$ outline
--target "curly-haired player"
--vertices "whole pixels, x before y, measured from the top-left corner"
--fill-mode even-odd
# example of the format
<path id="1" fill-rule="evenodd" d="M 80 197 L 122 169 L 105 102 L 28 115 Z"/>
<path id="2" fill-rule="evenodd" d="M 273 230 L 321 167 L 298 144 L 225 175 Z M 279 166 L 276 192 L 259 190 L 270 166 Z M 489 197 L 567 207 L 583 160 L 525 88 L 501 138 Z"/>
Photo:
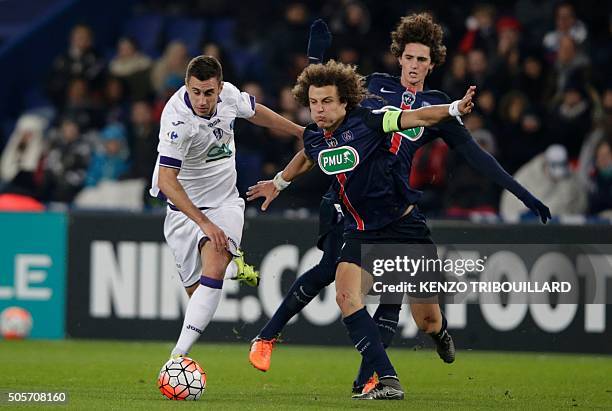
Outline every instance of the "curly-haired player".
<path id="1" fill-rule="evenodd" d="M 391 35 L 391 49 L 402 69 L 399 77 L 375 72 L 366 78 L 368 93 L 379 96 L 379 100 L 369 99 L 361 103 L 370 107 L 379 107 L 381 98 L 390 110 L 408 110 L 430 105 L 447 103 L 451 100 L 441 91 L 425 90 L 425 79 L 435 66 L 444 63 L 447 48 L 442 44 L 443 29 L 426 13 L 404 16 Z M 296 280 L 281 305 L 253 342 L 250 358 L 253 365 L 264 371 L 269 368 L 274 339 L 290 319 L 306 305 L 326 286 L 334 280 L 335 262 L 342 243 L 343 217 L 334 204 L 334 197 L 326 195 L 321 204 L 319 246 L 324 252 L 321 262 Z M 448 121 L 432 127 L 419 127 L 389 135 L 390 148 L 398 160 L 396 166 L 407 191 L 411 193 L 411 204 L 417 204 L 421 192 L 411 188 L 408 184 L 413 156 L 417 149 L 440 136 L 451 148 L 461 153 L 472 166 L 485 174 L 518 197 L 545 222 L 550 216 L 548 208 L 533 196 L 501 168 L 495 159 L 482 150 L 475 142 L 460 121 Z M 454 361 L 455 353 L 453 342 L 446 328 L 446 322 L 437 303 L 428 302 L 424 303 L 411 302 L 411 312 L 419 329 L 431 336 L 442 360 L 449 363 Z M 384 347 L 389 346 L 396 331 L 401 305 L 380 304 L 373 317 L 378 326 Z M 295 175 L 290 163 L 272 182 L 265 182 L 251 189 L 250 198 L 265 197 L 264 209 L 288 183 Z M 329 42 L 325 40 L 327 27 L 319 20 L 311 29 L 309 55 L 311 62 L 322 61 L 324 52 Z M 353 387 L 355 393 L 366 392 L 376 386 L 373 367 L 363 360 Z M 416 208 L 411 214 L 421 231 L 419 235 L 425 240 L 429 238 L 429 230 L 426 226 L 424 216 Z M 349 221 L 350 215 L 345 204 L 342 208 Z"/>

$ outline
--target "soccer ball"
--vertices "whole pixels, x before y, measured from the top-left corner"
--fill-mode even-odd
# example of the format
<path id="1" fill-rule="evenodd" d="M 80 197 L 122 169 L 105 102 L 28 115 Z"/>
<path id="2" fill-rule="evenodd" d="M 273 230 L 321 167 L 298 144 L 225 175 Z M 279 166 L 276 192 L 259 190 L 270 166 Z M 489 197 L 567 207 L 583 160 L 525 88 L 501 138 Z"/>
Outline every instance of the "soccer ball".
<path id="1" fill-rule="evenodd" d="M 198 363 L 192 359 L 187 357 L 181 357 L 174 359 L 170 359 L 161 369 L 159 375 L 157 384 L 160 391 L 166 398 L 174 400 L 199 400 L 206 387 L 206 375 Z"/>
<path id="2" fill-rule="evenodd" d="M 21 339 L 26 338 L 30 334 L 32 327 L 32 323 L 33 323 L 31 314 L 26 310 L 20 307 L 13 306 L 5 309 L 0 315 L 0 331 L 4 339 Z"/>

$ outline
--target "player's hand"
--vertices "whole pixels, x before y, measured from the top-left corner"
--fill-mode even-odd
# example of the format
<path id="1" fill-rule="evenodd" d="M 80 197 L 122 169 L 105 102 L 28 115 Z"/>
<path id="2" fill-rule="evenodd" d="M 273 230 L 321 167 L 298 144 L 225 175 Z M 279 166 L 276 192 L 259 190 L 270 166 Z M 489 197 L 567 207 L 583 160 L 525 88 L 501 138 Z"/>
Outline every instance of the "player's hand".
<path id="1" fill-rule="evenodd" d="M 459 101 L 458 109 L 462 116 L 471 112 L 474 106 L 473 99 L 476 90 L 476 86 L 470 86 L 467 91 L 464 97 Z"/>
<path id="2" fill-rule="evenodd" d="M 280 192 L 275 186 L 271 180 L 267 180 L 263 181 L 259 181 L 255 186 L 250 186 L 246 194 L 247 194 L 247 201 L 252 201 L 258 198 L 262 197 L 265 199 L 261 207 L 261 211 L 266 211 L 270 203 L 277 197 Z"/>
<path id="3" fill-rule="evenodd" d="M 331 45 L 332 37 L 327 25 L 322 19 L 317 19 L 311 25 L 307 51 L 307 55 L 311 63 L 322 63 L 325 51 Z"/>
<path id="4" fill-rule="evenodd" d="M 551 218 L 551 213 L 548 207 L 535 197 L 530 194 L 525 198 L 521 199 L 526 206 L 535 214 L 540 217 L 542 223 L 546 224 Z"/>
<path id="5" fill-rule="evenodd" d="M 210 240 L 214 247 L 217 252 L 221 252 L 228 248 L 228 240 L 226 235 L 223 230 L 209 220 L 206 222 L 199 225 L 202 230 Z"/>

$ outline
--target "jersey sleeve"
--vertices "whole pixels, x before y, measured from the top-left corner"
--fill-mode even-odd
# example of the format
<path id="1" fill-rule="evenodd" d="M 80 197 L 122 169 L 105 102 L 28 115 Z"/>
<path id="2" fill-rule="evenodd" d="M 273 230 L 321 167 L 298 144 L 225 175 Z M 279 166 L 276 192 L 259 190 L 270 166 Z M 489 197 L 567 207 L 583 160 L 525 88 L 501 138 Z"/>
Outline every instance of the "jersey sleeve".
<path id="1" fill-rule="evenodd" d="M 469 132 L 465 127 L 459 118 L 452 118 L 448 120 L 438 124 L 435 127 L 439 130 L 436 134 L 444 140 L 451 148 L 455 148 L 460 145 L 468 141 L 472 140 L 471 134 Z"/>
<path id="2" fill-rule="evenodd" d="M 232 84 L 228 82 L 224 82 L 224 88 L 228 87 L 236 106 L 236 118 L 243 118 L 247 119 L 252 117 L 255 113 L 255 109 L 256 105 L 255 97 L 251 95 L 246 92 L 241 92 L 237 87 Z"/>
<path id="3" fill-rule="evenodd" d="M 315 130 L 316 125 L 311 122 L 305 129 L 303 136 L 304 148 L 304 152 L 307 157 L 312 161 L 316 161 L 315 159 L 316 155 L 313 147 L 317 147 L 317 142 L 316 142 L 318 135 Z"/>
<path id="4" fill-rule="evenodd" d="M 185 119 L 177 115 L 162 115 L 160 126 L 158 149 L 160 160 L 160 166 L 180 169 L 190 147 L 192 139 L 191 126 Z"/>
<path id="5" fill-rule="evenodd" d="M 391 110 L 387 107 L 383 107 L 382 109 L 372 110 L 364 109 L 362 115 L 366 126 L 382 135 L 385 135 L 391 132 L 401 131 L 401 110 Z"/>

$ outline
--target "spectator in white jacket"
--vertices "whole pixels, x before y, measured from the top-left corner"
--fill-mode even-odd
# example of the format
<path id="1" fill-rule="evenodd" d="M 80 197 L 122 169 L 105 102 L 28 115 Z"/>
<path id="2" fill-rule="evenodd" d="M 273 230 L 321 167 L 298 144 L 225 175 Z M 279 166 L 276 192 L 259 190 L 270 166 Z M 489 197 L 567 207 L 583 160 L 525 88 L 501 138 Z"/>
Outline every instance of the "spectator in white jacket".
<path id="1" fill-rule="evenodd" d="M 538 155 L 519 169 L 513 177 L 535 196 L 539 198 L 549 206 L 553 216 L 584 214 L 587 207 L 587 194 L 586 187 L 580 184 L 578 177 L 569 169 L 567 151 L 562 145 L 552 145 L 544 152 Z M 515 199 L 511 193 L 504 191 L 501 198 L 500 207 L 500 213 L 504 219 L 514 220 L 529 211 L 521 202 Z"/>

